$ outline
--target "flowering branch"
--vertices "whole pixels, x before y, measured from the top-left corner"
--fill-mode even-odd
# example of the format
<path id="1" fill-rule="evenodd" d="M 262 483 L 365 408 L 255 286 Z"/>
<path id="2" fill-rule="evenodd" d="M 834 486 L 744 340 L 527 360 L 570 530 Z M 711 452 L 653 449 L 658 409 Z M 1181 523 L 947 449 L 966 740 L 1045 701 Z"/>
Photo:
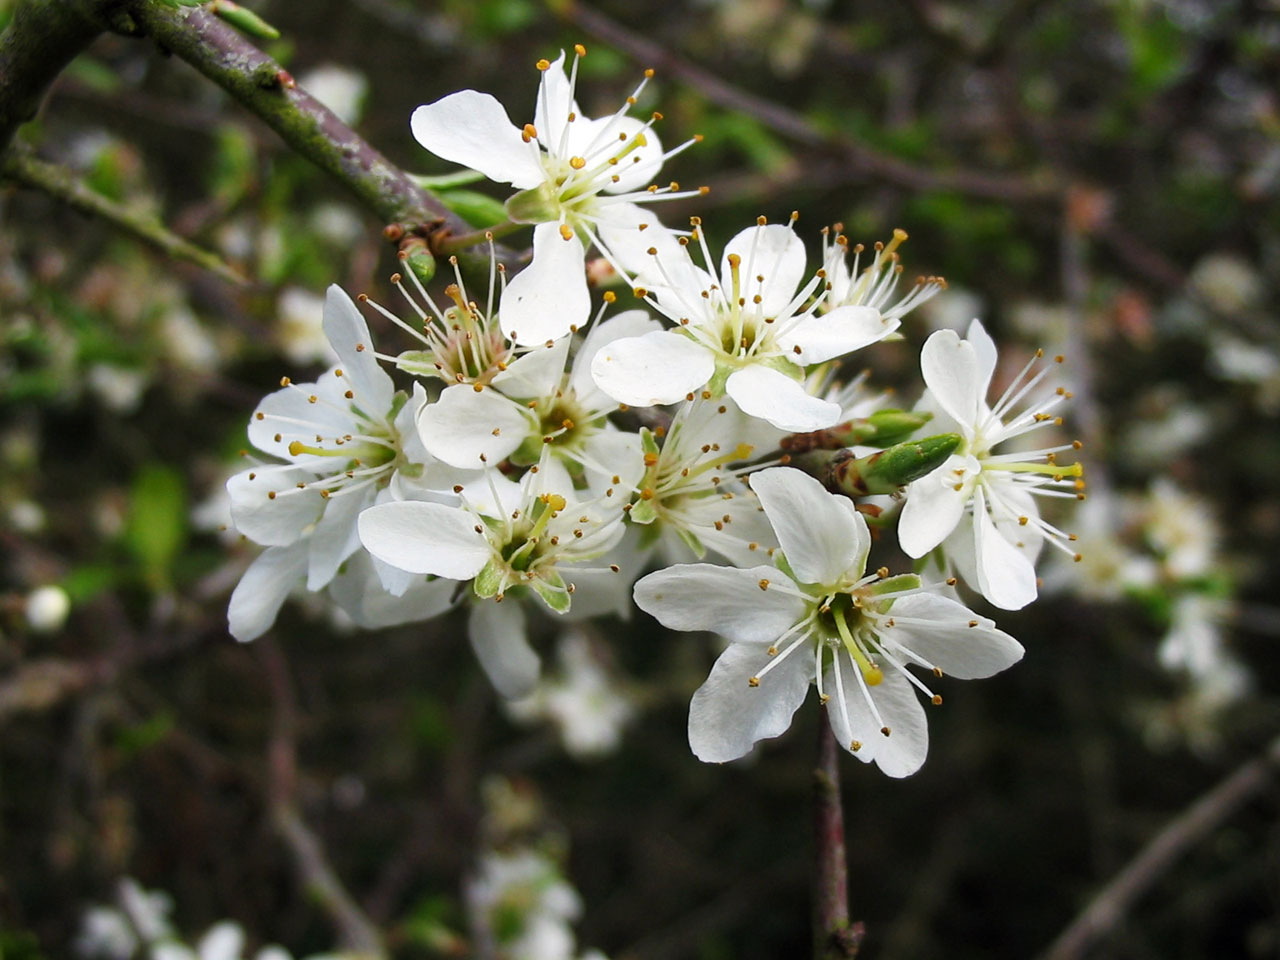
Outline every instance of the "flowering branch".
<path id="1" fill-rule="evenodd" d="M 113 201 L 84 185 L 68 170 L 40 161 L 21 145 L 14 145 L 0 160 L 0 176 L 21 185 L 41 191 L 84 213 L 100 218 L 152 245 L 169 256 L 195 264 L 233 284 L 244 285 L 249 282 L 247 278 L 216 255 L 193 244 L 169 230 L 158 220 L 146 213 Z"/>
<path id="2" fill-rule="evenodd" d="M 150 36 L 166 51 L 181 57 L 270 126 L 294 150 L 347 186 L 367 208 L 389 224 L 399 225 L 395 237 L 427 237 L 433 245 L 453 235 L 473 233 L 471 228 L 297 84 L 287 71 L 216 16 L 200 8 L 172 6 L 159 0 L 136 0 L 124 5 L 99 0 L 63 3 L 27 0 L 17 5 L 11 22 L 0 36 L 0 153 L 4 152 L 18 126 L 34 117 L 45 91 L 61 70 L 100 33 L 108 30 L 131 36 Z M 489 267 L 488 251 L 475 259 L 481 270 Z M 511 251 L 498 250 L 499 260 L 515 262 Z M 100 205 L 90 211 L 120 222 Z M 194 258 L 170 244 L 167 251 L 188 259 Z M 459 251 L 459 258 L 467 267 L 469 255 Z M 90 207 L 82 201 L 72 204 L 86 211 Z M 154 229 L 148 241 L 158 242 Z M 227 274 L 203 263 L 227 279 Z"/>
<path id="3" fill-rule="evenodd" d="M 814 902 L 815 960 L 847 960 L 857 955 L 864 933 L 862 922 L 850 924 L 848 907 L 847 860 L 835 739 L 831 724 L 824 722 L 819 724 L 819 760 L 814 772 L 815 881 Z"/>

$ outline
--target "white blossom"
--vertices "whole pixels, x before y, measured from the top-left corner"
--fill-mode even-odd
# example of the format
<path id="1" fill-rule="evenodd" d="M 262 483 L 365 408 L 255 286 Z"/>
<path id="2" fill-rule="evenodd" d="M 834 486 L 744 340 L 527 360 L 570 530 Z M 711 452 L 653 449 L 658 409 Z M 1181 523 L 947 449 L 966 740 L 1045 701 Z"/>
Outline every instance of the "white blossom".
<path id="1" fill-rule="evenodd" d="M 557 339 L 587 321 L 590 309 L 584 269 L 586 247 L 607 244 L 609 233 L 630 228 L 647 219 L 637 204 L 689 195 L 676 186 L 647 186 L 667 159 L 694 141 L 665 153 L 652 127 L 659 113 L 644 121 L 626 115 L 652 71 L 615 115 L 598 119 L 584 117 L 575 99 L 578 64 L 585 51 L 580 45 L 566 77 L 564 54 L 553 62 L 539 60 L 541 75 L 534 121 L 518 128 L 495 97 L 469 89 L 415 109 L 411 128 L 419 143 L 435 155 L 470 168 L 522 191 L 508 201 L 508 212 L 516 221 L 534 223 L 533 261 L 507 285 L 500 311 L 502 330 L 518 344 L 535 344 Z"/>
<path id="2" fill-rule="evenodd" d="M 1051 412 L 1070 396 L 1063 388 L 1050 386 L 1036 392 L 1052 367 L 1040 365 L 1038 352 L 992 407 L 985 400 L 996 365 L 996 346 L 978 320 L 973 321 L 964 340 L 950 330 L 936 332 L 926 341 L 921 356 L 921 368 L 928 391 L 925 404 L 937 405 L 933 429 L 961 434 L 961 447 L 936 470 L 909 485 L 897 532 L 902 548 L 910 557 L 922 557 L 946 541 L 946 556 L 955 562 L 968 583 L 999 608 L 1018 609 L 1035 599 L 1037 588 L 1034 561 L 1046 540 L 1074 556 L 1073 538 L 1040 517 L 1035 497 L 1077 497 L 1082 469 L 1079 464 L 1057 465 L 1056 454 L 1077 448 L 1078 444 L 1055 445 L 1036 450 L 996 453 L 995 446 L 1062 422 Z M 958 530 L 967 512 L 970 516 L 968 533 Z"/>
<path id="3" fill-rule="evenodd" d="M 591 371 L 602 390 L 620 402 L 640 406 L 674 403 L 705 390 L 715 399 L 727 393 L 746 414 L 763 419 L 784 431 L 815 431 L 838 422 L 839 407 L 807 393 L 802 383 L 805 367 L 840 356 L 886 337 L 899 323 L 867 305 L 841 305 L 819 317 L 812 297 L 822 281 L 820 273 L 806 280 L 805 247 L 788 225 L 758 225 L 737 234 L 726 246 L 718 273 L 710 270 L 713 260 L 697 225 L 691 238 L 700 244 L 706 269 L 696 266 L 685 246 L 656 230 L 648 234 L 657 241 L 649 250 L 653 262 L 637 275 L 650 304 L 676 323 L 676 328 L 618 340 L 596 354 Z"/>
<path id="4" fill-rule="evenodd" d="M 927 749 L 927 727 L 917 688 L 937 705 L 942 699 L 907 668 L 916 667 L 965 679 L 989 676 L 1015 663 L 1024 653 L 1017 641 L 954 600 L 928 592 L 914 574 L 887 578 L 887 570 L 864 574 L 871 539 L 865 522 L 848 499 L 829 494 L 816 480 L 792 468 L 780 467 L 755 473 L 750 480 L 781 545 L 769 564 L 745 570 L 701 564 L 675 566 L 640 579 L 634 591 L 637 604 L 673 630 L 712 630 L 731 640 L 690 705 L 689 734 L 693 753 L 706 762 L 725 762 L 745 755 L 759 740 L 783 733 L 813 681 L 839 742 L 858 758 L 897 778 L 912 774 L 923 763 Z"/>

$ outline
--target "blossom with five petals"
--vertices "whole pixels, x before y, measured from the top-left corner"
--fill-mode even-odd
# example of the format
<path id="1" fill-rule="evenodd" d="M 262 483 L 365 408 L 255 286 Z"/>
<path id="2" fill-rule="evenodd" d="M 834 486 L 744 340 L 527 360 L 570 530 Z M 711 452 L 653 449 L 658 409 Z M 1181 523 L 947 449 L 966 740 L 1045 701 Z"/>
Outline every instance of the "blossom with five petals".
<path id="1" fill-rule="evenodd" d="M 607 244 L 610 232 L 632 228 L 646 219 L 637 204 L 698 194 L 678 189 L 678 185 L 648 186 L 665 161 L 697 139 L 665 152 L 652 128 L 660 113 L 645 121 L 626 115 L 652 72 L 613 116 L 596 119 L 584 117 L 575 99 L 578 62 L 586 51 L 579 46 L 567 77 L 563 52 L 555 62 L 538 61 L 541 76 L 534 122 L 517 128 L 494 96 L 466 89 L 415 109 L 410 123 L 416 140 L 433 154 L 476 170 L 492 180 L 510 184 L 521 191 L 507 202 L 511 219 L 535 224 L 532 262 L 509 282 L 501 300 L 500 321 L 505 334 L 519 344 L 536 344 L 559 338 L 587 321 L 591 309 L 584 272 L 585 246 Z"/>
<path id="2" fill-rule="evenodd" d="M 1051 411 L 1071 396 L 1062 386 L 1036 391 L 1052 367 L 1037 369 L 1042 353 L 1032 358 L 992 407 L 985 400 L 997 362 L 996 346 L 979 321 L 972 321 L 965 340 L 949 329 L 935 332 L 922 348 L 921 369 L 928 390 L 924 405 L 937 407 L 933 423 L 936 430 L 960 433 L 963 445 L 936 470 L 908 486 L 898 529 L 901 547 L 910 557 L 922 557 L 946 541 L 946 553 L 967 581 L 993 604 L 1004 609 L 1021 609 L 1038 595 L 1034 562 L 1045 541 L 1076 557 L 1072 537 L 1041 518 L 1034 497 L 1080 497 L 1082 465 L 1057 465 L 1056 454 L 1080 448 L 1079 442 L 1006 453 L 993 453 L 995 445 L 1062 423 Z M 966 512 L 971 515 L 971 532 L 962 535 L 958 529 Z"/>
<path id="3" fill-rule="evenodd" d="M 808 394 L 802 383 L 805 368 L 878 341 L 896 330 L 897 320 L 885 320 L 876 308 L 863 305 L 841 306 L 819 317 L 811 300 L 822 279 L 821 272 L 805 281 L 805 247 L 789 226 L 759 224 L 736 235 L 725 248 L 718 273 L 697 267 L 684 245 L 659 228 L 645 232 L 653 238 L 652 263 L 638 272 L 639 288 L 653 306 L 679 325 L 674 329 L 618 340 L 596 354 L 591 371 L 601 389 L 622 403 L 641 406 L 678 402 L 706 387 L 713 398 L 728 393 L 742 411 L 792 433 L 822 429 L 838 422 L 839 406 Z M 713 262 L 697 223 L 691 239 L 699 241 L 706 264 Z"/>
<path id="4" fill-rule="evenodd" d="M 779 466 L 752 475 L 751 483 L 782 547 L 772 554 L 773 565 L 744 569 L 697 564 L 676 566 L 642 577 L 634 589 L 636 603 L 672 630 L 713 630 L 731 641 L 690 703 L 689 736 L 693 753 L 706 762 L 725 762 L 745 755 L 758 740 L 782 734 L 814 681 L 838 740 L 861 761 L 874 762 L 888 775 L 901 778 L 918 770 L 927 753 L 927 725 L 917 689 L 936 704 L 942 700 L 907 668 L 916 667 L 965 679 L 988 677 L 1018 662 L 1024 651 L 1018 642 L 956 601 L 927 590 L 915 574 L 887 577 L 887 569 L 864 575 L 871 539 L 865 522 L 848 499 L 830 494 L 814 479 L 793 468 Z"/>

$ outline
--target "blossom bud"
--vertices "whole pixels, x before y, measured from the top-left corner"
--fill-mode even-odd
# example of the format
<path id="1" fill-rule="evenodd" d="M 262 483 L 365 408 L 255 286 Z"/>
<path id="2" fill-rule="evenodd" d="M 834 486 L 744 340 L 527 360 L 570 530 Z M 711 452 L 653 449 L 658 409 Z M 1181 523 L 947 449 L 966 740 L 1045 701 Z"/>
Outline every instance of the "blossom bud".
<path id="1" fill-rule="evenodd" d="M 949 433 L 901 443 L 858 459 L 851 450 L 813 450 L 793 458 L 791 463 L 818 479 L 830 491 L 853 497 L 895 493 L 899 488 L 935 470 L 958 448 L 962 440 L 959 434 Z"/>

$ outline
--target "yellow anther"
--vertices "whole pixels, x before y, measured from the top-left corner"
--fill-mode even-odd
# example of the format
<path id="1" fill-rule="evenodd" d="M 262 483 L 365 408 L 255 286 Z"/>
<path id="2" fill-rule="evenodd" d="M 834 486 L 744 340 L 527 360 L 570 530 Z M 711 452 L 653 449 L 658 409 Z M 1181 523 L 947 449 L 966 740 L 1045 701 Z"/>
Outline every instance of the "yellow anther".
<path id="1" fill-rule="evenodd" d="M 545 71 L 549 69 L 551 65 L 549 61 L 545 59 L 539 59 L 536 63 L 536 68 L 540 71 Z"/>
<path id="2" fill-rule="evenodd" d="M 572 228 L 567 224 L 562 223 L 559 227 L 559 233 L 565 241 L 573 240 L 574 234 Z"/>
<path id="3" fill-rule="evenodd" d="M 569 163 L 572 168 L 576 170 L 580 170 L 584 168 L 586 164 L 585 158 L 579 156 L 575 156 L 570 159 Z"/>
<path id="4" fill-rule="evenodd" d="M 574 50 L 576 55 L 581 58 L 586 56 L 587 52 L 585 46 L 579 43 L 574 45 Z"/>
<path id="5" fill-rule="evenodd" d="M 537 137 L 537 131 L 533 124 L 527 123 L 523 126 L 522 139 L 527 144 Z"/>

